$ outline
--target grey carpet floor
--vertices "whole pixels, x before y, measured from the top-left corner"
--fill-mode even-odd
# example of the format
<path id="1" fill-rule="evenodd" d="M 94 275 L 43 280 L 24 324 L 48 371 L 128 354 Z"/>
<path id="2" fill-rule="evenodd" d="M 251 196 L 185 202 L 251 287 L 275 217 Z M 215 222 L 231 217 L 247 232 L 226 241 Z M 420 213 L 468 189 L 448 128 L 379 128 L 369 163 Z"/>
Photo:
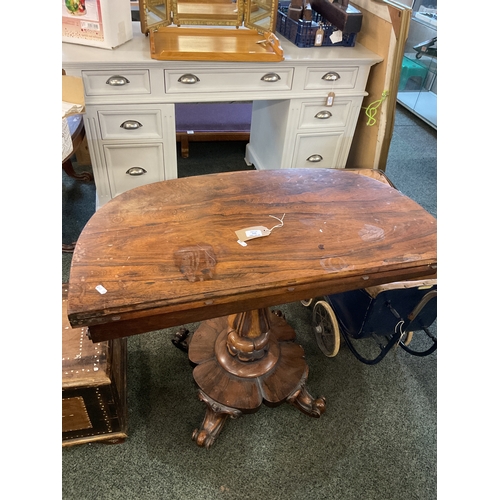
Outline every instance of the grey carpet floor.
<path id="1" fill-rule="evenodd" d="M 204 414 L 204 405 L 198 400 L 186 354 L 174 347 L 170 340 L 178 328 L 166 329 L 128 338 L 128 393 L 129 435 L 124 443 L 115 445 L 87 444 L 62 449 L 62 498 L 66 500 L 136 500 L 173 499 L 177 500 L 254 499 L 424 500 L 437 498 L 437 449 L 436 422 L 437 388 L 436 353 L 424 358 L 413 357 L 396 348 L 379 365 L 369 366 L 359 363 L 345 345 L 334 359 L 325 357 L 318 348 L 311 330 L 311 309 L 297 303 L 278 306 L 297 333 L 297 341 L 303 346 L 310 369 L 308 386 L 312 394 L 326 396 L 328 410 L 320 419 L 311 419 L 287 404 L 274 408 L 263 407 L 257 412 L 228 422 L 211 450 L 200 449 L 190 440 L 193 429 L 199 426 Z M 402 192 L 418 202 L 434 216 L 437 212 L 436 185 L 436 132 L 399 106 L 386 173 Z M 95 186 L 63 178 L 63 241 L 67 243 L 75 239 L 94 210 Z M 209 156 L 213 168 L 245 168 L 243 143 L 207 144 L 193 143 L 189 160 L 179 160 L 179 176 L 183 168 L 194 171 Z M 68 279 L 72 254 L 62 254 L 62 282 Z M 197 323 L 185 327 L 194 331 Z M 208 156 L 206 147 L 213 148 Z"/>

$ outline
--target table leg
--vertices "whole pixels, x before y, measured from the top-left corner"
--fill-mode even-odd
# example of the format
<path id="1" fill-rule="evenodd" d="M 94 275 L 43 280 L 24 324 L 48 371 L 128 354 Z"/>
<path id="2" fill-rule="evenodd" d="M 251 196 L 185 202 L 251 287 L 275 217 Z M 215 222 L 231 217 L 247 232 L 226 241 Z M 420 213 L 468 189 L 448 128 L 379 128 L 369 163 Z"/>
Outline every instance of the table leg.
<path id="1" fill-rule="evenodd" d="M 78 180 L 87 181 L 93 181 L 94 179 L 93 174 L 90 172 L 86 172 L 76 173 L 70 159 L 69 159 L 62 163 L 62 167 L 64 171 L 65 171 L 67 175 Z"/>
<path id="2" fill-rule="evenodd" d="M 236 418 L 241 416 L 241 411 L 218 403 L 205 394 L 200 389 L 199 394 L 200 400 L 204 401 L 207 405 L 205 416 L 200 429 L 195 429 L 192 435 L 192 439 L 201 447 L 209 448 L 220 433 L 227 417 Z"/>
<path id="3" fill-rule="evenodd" d="M 201 428 L 194 431 L 193 438 L 199 446 L 210 447 L 220 432 L 228 416 L 235 419 L 242 414 L 256 412 L 263 403 L 274 407 L 286 401 L 310 416 L 318 418 L 325 410 L 325 399 L 321 397 L 314 399 L 309 393 L 306 387 L 308 368 L 304 358 L 304 352 L 301 346 L 295 342 L 295 333 L 282 316 L 271 312 L 268 308 L 239 313 L 231 316 L 213 319 L 203 322 L 193 335 L 188 346 L 189 360 L 196 365 L 193 371 L 195 381 L 199 388 L 199 397 L 206 403 L 207 409 Z"/>

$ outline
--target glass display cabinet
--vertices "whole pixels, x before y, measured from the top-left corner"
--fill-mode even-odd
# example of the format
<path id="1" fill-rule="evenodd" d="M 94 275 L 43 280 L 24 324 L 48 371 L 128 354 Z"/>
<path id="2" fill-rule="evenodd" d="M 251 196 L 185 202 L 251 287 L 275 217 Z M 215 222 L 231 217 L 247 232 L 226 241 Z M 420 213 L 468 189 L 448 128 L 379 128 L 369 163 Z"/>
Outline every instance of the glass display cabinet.
<path id="1" fill-rule="evenodd" d="M 413 4 L 413 12 L 407 41 L 405 47 L 400 79 L 398 87 L 397 101 L 435 129 L 437 129 L 437 0 L 415 0 Z"/>

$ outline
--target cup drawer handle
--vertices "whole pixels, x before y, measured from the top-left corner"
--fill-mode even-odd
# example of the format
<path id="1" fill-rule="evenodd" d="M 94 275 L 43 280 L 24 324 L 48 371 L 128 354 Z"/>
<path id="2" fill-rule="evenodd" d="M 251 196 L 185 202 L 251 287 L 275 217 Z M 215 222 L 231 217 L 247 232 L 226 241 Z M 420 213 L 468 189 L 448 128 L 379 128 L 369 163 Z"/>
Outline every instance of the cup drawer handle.
<path id="1" fill-rule="evenodd" d="M 192 74 L 183 74 L 178 80 L 178 82 L 185 84 L 194 84 L 200 81 L 200 80 L 196 75 Z"/>
<path id="2" fill-rule="evenodd" d="M 126 172 L 126 174 L 133 176 L 139 176 L 144 174 L 148 172 L 143 168 L 141 167 L 130 167 Z"/>
<path id="3" fill-rule="evenodd" d="M 328 81 L 336 81 L 341 79 L 339 78 L 341 78 L 339 74 L 335 72 L 329 72 L 324 75 L 323 75 L 322 79 Z"/>
<path id="4" fill-rule="evenodd" d="M 315 116 L 315 118 L 320 119 L 327 119 L 331 117 L 332 115 L 329 111 L 325 110 L 318 112 Z"/>
<path id="5" fill-rule="evenodd" d="M 280 77 L 278 74 L 274 73 L 267 73 L 269 74 L 265 74 L 261 79 L 262 81 L 269 82 L 276 82 L 282 79 Z"/>
<path id="6" fill-rule="evenodd" d="M 122 128 L 126 130 L 136 130 L 143 126 L 141 123 L 135 120 L 126 120 L 119 126 Z"/>
<path id="7" fill-rule="evenodd" d="M 317 154 L 314 154 L 307 158 L 308 163 L 309 162 L 319 162 L 323 160 L 323 158 L 321 155 Z"/>
<path id="8" fill-rule="evenodd" d="M 118 75 L 112 75 L 106 82 L 106 84 L 113 86 L 122 86 L 127 84 L 131 82 L 126 78 L 122 76 Z"/>

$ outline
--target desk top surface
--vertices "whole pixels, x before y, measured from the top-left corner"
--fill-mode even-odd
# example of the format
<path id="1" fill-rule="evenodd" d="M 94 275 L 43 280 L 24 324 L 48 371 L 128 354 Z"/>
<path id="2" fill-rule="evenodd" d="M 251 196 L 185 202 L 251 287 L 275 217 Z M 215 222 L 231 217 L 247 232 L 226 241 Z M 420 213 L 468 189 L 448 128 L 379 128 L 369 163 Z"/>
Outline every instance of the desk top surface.
<path id="1" fill-rule="evenodd" d="M 435 274 L 437 259 L 436 238 L 437 220 L 420 206 L 397 190 L 377 180 L 340 169 L 285 169 L 281 170 L 231 172 L 164 181 L 136 188 L 119 195 L 97 211 L 83 230 L 74 251 L 69 284 L 68 316 L 73 327 L 87 325 L 95 330 L 91 340 L 98 341 L 159 329 L 246 310 L 280 304 L 321 295 Z M 240 245 L 235 231 L 253 226 L 273 227 L 280 224 L 269 215 L 280 218 L 284 215 L 284 226 L 273 229 L 270 235 L 247 241 L 247 246 Z"/>
<path id="2" fill-rule="evenodd" d="M 303 63 L 310 63 L 319 62 L 330 65 L 334 62 L 339 63 L 353 64 L 353 60 L 359 63 L 372 64 L 382 61 L 382 58 L 359 44 L 354 47 L 322 47 L 300 48 L 280 35 L 277 35 L 284 52 L 284 61 L 268 63 L 256 62 L 252 63 L 246 62 L 241 63 L 214 61 L 160 61 L 152 59 L 150 53 L 149 38 L 140 32 L 140 23 L 133 21 L 133 38 L 122 45 L 112 50 L 69 43 L 62 43 L 62 63 L 64 68 L 107 64 L 108 68 L 114 65 L 125 65 L 129 66 L 146 64 L 152 67 L 164 67 L 169 68 L 186 66 L 191 68 L 198 65 L 227 65 L 233 68 L 235 64 L 261 64 L 284 65 L 288 62 Z"/>

